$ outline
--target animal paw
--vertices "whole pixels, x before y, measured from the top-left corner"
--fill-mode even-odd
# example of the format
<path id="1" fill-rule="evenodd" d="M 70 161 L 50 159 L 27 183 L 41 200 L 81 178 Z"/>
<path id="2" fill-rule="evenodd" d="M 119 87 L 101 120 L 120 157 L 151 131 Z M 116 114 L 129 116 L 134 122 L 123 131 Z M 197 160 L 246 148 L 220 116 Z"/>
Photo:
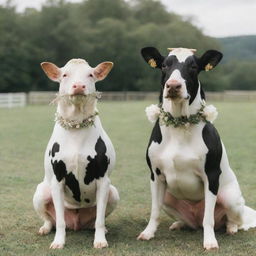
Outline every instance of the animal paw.
<path id="1" fill-rule="evenodd" d="M 61 243 L 53 241 L 51 245 L 50 244 L 50 249 L 63 249 L 64 245 L 64 243 Z"/>
<path id="2" fill-rule="evenodd" d="M 181 221 L 177 221 L 173 223 L 169 228 L 169 230 L 173 231 L 174 230 L 179 230 L 185 226 L 185 223 Z"/>
<path id="3" fill-rule="evenodd" d="M 105 240 L 101 240 L 103 241 L 94 241 L 94 248 L 99 249 L 108 247 L 108 242 Z"/>
<path id="4" fill-rule="evenodd" d="M 208 251 L 211 250 L 218 250 L 219 248 L 218 243 L 215 239 L 215 241 L 207 242 L 204 243 L 204 249 Z"/>
<path id="5" fill-rule="evenodd" d="M 38 232 L 39 235 L 46 235 L 50 233 L 52 228 L 52 224 L 51 223 L 49 224 L 45 224 L 41 227 L 40 228 Z"/>
<path id="6" fill-rule="evenodd" d="M 237 224 L 228 223 L 227 226 L 226 232 L 230 235 L 233 235 L 238 232 L 238 228 Z"/>
<path id="7" fill-rule="evenodd" d="M 149 240 L 153 238 L 154 236 L 154 234 L 147 232 L 142 232 L 137 238 L 137 240 Z"/>

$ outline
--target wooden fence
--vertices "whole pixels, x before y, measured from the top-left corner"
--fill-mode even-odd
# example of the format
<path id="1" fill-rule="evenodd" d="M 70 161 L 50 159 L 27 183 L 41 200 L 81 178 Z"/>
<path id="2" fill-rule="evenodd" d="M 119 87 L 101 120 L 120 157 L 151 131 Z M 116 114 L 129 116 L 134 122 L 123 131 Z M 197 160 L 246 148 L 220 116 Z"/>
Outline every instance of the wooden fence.
<path id="1" fill-rule="evenodd" d="M 0 94 L 0 107 L 12 107 L 25 106 L 26 104 L 37 105 L 42 105 L 49 104 L 55 97 L 57 92 L 47 92 L 29 92 L 28 94 L 22 93 L 8 93 Z M 101 101 L 118 101 L 141 100 L 147 100 L 153 103 L 158 101 L 159 92 L 103 92 Z M 232 102 L 252 101 L 256 102 L 256 91 L 227 91 L 223 92 L 206 92 L 207 101 L 234 101 Z"/>
<path id="2" fill-rule="evenodd" d="M 156 100 L 158 97 L 158 92 L 103 92 L 102 95 L 101 100 L 106 101 L 118 101 L 137 100 Z M 28 104 L 49 104 L 55 97 L 57 92 L 30 92 L 28 95 Z"/>
<path id="3" fill-rule="evenodd" d="M 27 102 L 27 97 L 26 93 L 1 93 L 0 96 L 0 107 L 2 108 L 6 108 L 21 107 L 25 106 Z"/>
<path id="4" fill-rule="evenodd" d="M 117 101 L 138 100 L 148 100 L 154 102 L 158 101 L 159 92 L 103 92 L 101 100 L 104 101 Z M 232 101 L 236 102 L 249 101 L 256 101 L 256 91 L 225 91 L 223 92 L 206 92 L 206 97 L 207 101 Z M 28 104 L 49 104 L 54 98 L 57 92 L 30 92 L 28 95 Z"/>

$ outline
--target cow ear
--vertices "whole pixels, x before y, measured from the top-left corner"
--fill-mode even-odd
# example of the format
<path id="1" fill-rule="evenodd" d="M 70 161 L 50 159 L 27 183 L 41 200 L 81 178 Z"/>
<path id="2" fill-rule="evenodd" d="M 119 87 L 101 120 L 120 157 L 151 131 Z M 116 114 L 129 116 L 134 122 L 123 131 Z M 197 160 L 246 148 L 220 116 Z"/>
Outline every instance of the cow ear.
<path id="1" fill-rule="evenodd" d="M 48 77 L 49 78 L 54 81 L 57 82 L 59 82 L 60 81 L 61 71 L 59 67 L 58 67 L 54 64 L 50 62 L 42 62 L 41 65 L 42 68 L 45 73 Z"/>
<path id="2" fill-rule="evenodd" d="M 208 71 L 214 68 L 221 60 L 223 56 L 224 55 L 220 52 L 215 50 L 207 50 L 199 59 L 199 65 L 202 71 L 203 70 Z"/>
<path id="3" fill-rule="evenodd" d="M 153 68 L 161 68 L 164 58 L 159 52 L 156 48 L 152 47 L 144 47 L 146 48 L 142 48 L 141 51 L 142 56 L 147 63 Z"/>
<path id="4" fill-rule="evenodd" d="M 111 70 L 114 64 L 112 63 L 114 62 L 103 62 L 99 64 L 94 68 L 93 73 L 95 78 L 99 81 L 105 79 L 105 78 Z"/>

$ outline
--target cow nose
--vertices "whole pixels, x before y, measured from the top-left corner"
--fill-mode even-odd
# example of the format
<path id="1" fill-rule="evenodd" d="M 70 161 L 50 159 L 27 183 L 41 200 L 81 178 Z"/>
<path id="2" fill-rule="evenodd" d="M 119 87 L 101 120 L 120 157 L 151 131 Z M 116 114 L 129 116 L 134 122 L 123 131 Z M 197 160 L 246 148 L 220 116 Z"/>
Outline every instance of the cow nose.
<path id="1" fill-rule="evenodd" d="M 74 83 L 76 84 L 73 84 L 72 88 L 73 90 L 73 94 L 84 94 L 85 88 L 87 87 L 83 84 L 79 83 Z"/>
<path id="2" fill-rule="evenodd" d="M 181 89 L 182 85 L 176 80 L 171 80 L 166 83 L 166 88 L 169 89 L 173 90 L 178 91 Z"/>

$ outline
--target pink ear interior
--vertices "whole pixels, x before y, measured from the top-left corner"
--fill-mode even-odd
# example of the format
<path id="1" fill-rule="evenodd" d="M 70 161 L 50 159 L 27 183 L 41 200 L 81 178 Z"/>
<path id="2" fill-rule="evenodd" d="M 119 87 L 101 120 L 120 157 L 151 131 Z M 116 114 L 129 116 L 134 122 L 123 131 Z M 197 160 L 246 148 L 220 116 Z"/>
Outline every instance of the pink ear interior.
<path id="1" fill-rule="evenodd" d="M 95 67 L 94 72 L 93 71 L 95 78 L 96 76 L 97 80 L 103 80 L 108 74 L 112 68 L 113 67 L 113 63 L 111 62 L 103 62 L 101 63 Z"/>
<path id="2" fill-rule="evenodd" d="M 54 64 L 50 62 L 44 62 L 40 64 L 42 65 L 41 66 L 45 73 L 51 80 L 55 81 L 59 81 L 60 75 L 61 73 L 60 68 L 59 68 Z"/>

